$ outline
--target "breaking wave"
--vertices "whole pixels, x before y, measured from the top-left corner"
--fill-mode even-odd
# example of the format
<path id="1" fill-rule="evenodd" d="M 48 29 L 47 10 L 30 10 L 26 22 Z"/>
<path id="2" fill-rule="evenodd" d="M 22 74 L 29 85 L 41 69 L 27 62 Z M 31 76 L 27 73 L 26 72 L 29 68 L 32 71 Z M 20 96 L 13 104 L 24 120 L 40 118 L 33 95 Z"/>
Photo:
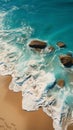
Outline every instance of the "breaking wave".
<path id="1" fill-rule="evenodd" d="M 60 56 L 58 55 L 64 54 L 67 52 L 71 52 L 73 55 L 73 52 L 65 48 L 65 50 L 63 49 L 59 49 L 54 43 L 56 50 L 53 52 L 48 51 L 48 47 L 40 52 L 33 50 L 29 48 L 28 44 L 33 38 L 33 34 L 35 30 L 30 24 L 26 24 L 25 20 L 24 18 L 23 22 L 18 22 L 18 20 L 12 22 L 12 18 L 13 16 L 13 20 L 15 20 L 14 15 L 15 13 L 16 15 L 16 11 L 20 10 L 18 6 L 14 6 L 10 9 L 9 9 L 0 12 L 0 75 L 10 75 L 12 76 L 12 80 L 9 86 L 9 89 L 15 91 L 13 92 L 17 92 L 21 91 L 22 93 L 22 109 L 29 111 L 38 110 L 40 106 L 47 115 L 52 117 L 53 121 L 53 126 L 55 130 L 62 130 L 64 126 L 64 130 L 67 129 L 68 125 L 73 122 L 73 120 L 69 123 L 69 120 L 73 118 L 73 71 L 73 67 L 69 68 L 65 68 L 60 62 L 58 57 Z M 64 87 L 62 89 L 56 82 L 56 80 L 60 78 L 64 79 L 66 83 Z M 49 42 L 47 41 L 48 42 L 48 46 L 50 46 Z M 12 25 L 17 25 L 17 27 L 16 27 Z M 18 14 L 15 16 L 19 16 Z M 65 29 L 61 30 L 62 31 Z"/>

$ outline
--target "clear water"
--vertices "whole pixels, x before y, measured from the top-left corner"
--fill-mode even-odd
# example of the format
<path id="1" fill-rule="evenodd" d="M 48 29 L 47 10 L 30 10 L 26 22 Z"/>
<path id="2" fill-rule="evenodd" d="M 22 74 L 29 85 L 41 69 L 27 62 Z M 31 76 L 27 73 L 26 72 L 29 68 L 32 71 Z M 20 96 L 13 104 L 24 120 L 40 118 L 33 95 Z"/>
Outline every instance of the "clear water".
<path id="1" fill-rule="evenodd" d="M 16 92 L 21 91 L 22 91 L 22 108 L 27 110 L 29 111 L 33 110 L 37 110 L 40 106 L 43 108 L 43 111 L 53 118 L 53 125 L 55 130 L 61 130 L 67 126 L 67 119 L 71 120 L 72 123 L 73 109 L 73 67 L 69 68 L 64 68 L 61 64 L 59 60 L 59 55 L 64 54 L 70 51 L 73 55 L 73 18 L 72 16 L 73 12 L 73 0 L 65 0 L 67 1 L 59 0 L 31 0 L 33 1 L 27 0 L 0 0 L 0 74 L 3 75 L 12 75 L 12 81 L 9 87 L 9 89 L 10 89 Z M 55 47 L 56 51 L 52 53 L 48 53 L 46 50 L 41 53 L 36 52 L 31 50 L 28 46 L 28 43 L 33 39 L 40 39 L 46 41 L 47 41 L 48 46 L 52 45 Z M 61 89 L 56 84 L 54 87 L 52 86 L 56 80 L 60 78 L 63 78 L 65 81 L 65 87 Z M 59 49 L 56 45 L 57 41 L 64 41 L 67 46 L 67 48 L 63 49 Z M 33 86 L 37 86 L 35 90 L 33 90 Z M 31 103 L 30 101 L 31 98 Z"/>

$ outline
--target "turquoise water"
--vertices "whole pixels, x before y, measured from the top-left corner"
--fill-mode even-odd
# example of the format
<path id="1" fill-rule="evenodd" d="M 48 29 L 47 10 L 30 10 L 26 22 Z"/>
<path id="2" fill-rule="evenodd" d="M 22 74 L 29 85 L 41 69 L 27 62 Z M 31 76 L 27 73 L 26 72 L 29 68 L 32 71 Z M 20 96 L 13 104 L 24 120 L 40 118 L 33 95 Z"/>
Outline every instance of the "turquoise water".
<path id="1" fill-rule="evenodd" d="M 1 0 L 0 2 L 1 8 L 0 6 L 0 11 L 3 12 L 3 11 L 7 12 L 7 13 L 4 19 L 3 24 L 3 28 L 8 30 L 11 29 L 15 29 L 23 27 L 28 27 L 30 26 L 33 30 L 32 34 L 31 32 L 31 37 L 34 38 L 39 38 L 45 40 L 46 40 L 52 44 L 57 44 L 55 43 L 59 40 L 66 42 L 66 43 L 71 50 L 72 48 L 72 41 L 73 33 L 72 35 L 73 27 L 73 19 L 72 15 L 73 11 L 73 5 L 72 0 L 68 0 L 64 2 L 63 0 L 59 1 L 58 0 L 54 0 L 48 1 L 49 0 L 44 1 L 40 0 L 41 1 L 36 0 L 32 1 L 27 0 L 20 0 L 16 1 L 12 0 L 13 1 L 9 0 L 3 1 L 5 0 Z"/>
<path id="2" fill-rule="evenodd" d="M 22 101 L 22 108 L 28 110 L 28 111 L 35 110 L 36 110 L 41 106 L 46 113 L 53 118 L 54 122 L 53 124 L 55 130 L 62 130 L 63 128 L 63 116 L 66 123 L 68 119 L 72 119 L 73 105 L 72 99 L 73 99 L 73 66 L 70 68 L 66 68 L 62 66 L 59 60 L 59 55 L 68 53 L 69 52 L 73 53 L 73 16 L 72 18 L 73 10 L 73 0 L 65 0 L 67 1 L 59 0 L 31 0 L 33 1 L 27 0 L 0 0 L 0 54 L 0 74 L 3 75 L 12 75 L 13 78 L 9 88 L 10 89 L 16 92 L 21 91 L 22 91 L 23 100 Z M 33 39 L 39 39 L 47 42 L 48 46 L 53 45 L 55 48 L 55 52 L 49 53 L 48 54 L 47 50 L 40 53 L 39 53 L 30 49 L 28 45 L 28 43 Z M 61 78 L 65 79 L 65 87 L 61 89 L 59 86 L 55 85 L 55 87 L 52 87 L 56 79 L 57 80 Z M 63 49 L 59 49 L 56 44 L 59 41 L 63 41 L 67 46 L 67 48 Z M 37 88 L 35 92 L 32 91 L 32 84 L 37 85 Z M 30 102 L 29 99 L 31 98 L 31 104 L 28 105 L 27 102 Z M 50 114 L 49 109 L 53 109 L 51 113 Z M 40 87 L 43 86 L 43 89 Z M 37 98 L 36 100 L 36 96 L 37 94 Z M 27 97 L 29 97 L 28 99 L 27 101 Z M 26 102 L 24 101 L 26 98 Z M 29 106 L 31 106 L 30 108 L 29 110 Z M 30 81 L 31 78 L 31 83 Z"/>

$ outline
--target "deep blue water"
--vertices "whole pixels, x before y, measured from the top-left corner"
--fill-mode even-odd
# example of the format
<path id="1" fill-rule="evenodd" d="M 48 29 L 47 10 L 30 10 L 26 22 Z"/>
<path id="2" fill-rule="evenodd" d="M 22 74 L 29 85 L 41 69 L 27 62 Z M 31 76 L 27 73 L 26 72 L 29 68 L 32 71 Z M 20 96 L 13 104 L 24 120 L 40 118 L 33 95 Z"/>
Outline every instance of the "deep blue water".
<path id="1" fill-rule="evenodd" d="M 45 72 L 44 74 L 45 76 L 47 72 L 50 72 L 54 74 L 56 79 L 63 78 L 65 81 L 65 88 L 61 90 L 60 88 L 55 87 L 54 89 L 50 90 L 50 94 L 51 96 L 55 96 L 57 103 L 58 104 L 59 102 L 59 111 L 55 105 L 55 114 L 53 111 L 53 115 L 52 119 L 57 120 L 56 125 L 54 123 L 55 130 L 57 129 L 60 130 L 62 119 L 62 115 L 66 117 L 69 115 L 65 115 L 69 112 L 69 108 L 71 110 L 71 114 L 72 114 L 73 102 L 72 104 L 73 94 L 73 67 L 71 68 L 64 68 L 61 64 L 59 60 L 59 56 L 60 54 L 64 54 L 70 51 L 73 55 L 73 0 L 65 0 L 67 1 L 61 0 L 10 0 L 0 0 L 0 74 L 3 75 L 11 74 L 13 78 L 12 83 L 12 85 L 10 89 L 12 89 L 15 91 L 20 91 L 26 79 L 32 75 L 37 75 L 37 77 L 40 77 L 40 73 L 37 72 L 42 70 Z M 31 39 L 39 39 L 47 41 L 48 46 L 52 44 L 55 48 L 57 50 L 53 53 L 49 54 L 45 52 L 42 53 L 38 53 L 33 51 L 28 47 L 28 43 L 29 43 Z M 67 48 L 63 49 L 59 49 L 56 45 L 56 44 L 59 40 L 60 41 L 64 42 L 67 46 Z M 45 109 L 43 108 L 46 113 L 48 113 L 45 106 Z M 51 101 L 49 99 L 46 103 Z M 60 104 L 60 101 L 61 98 L 62 100 Z M 21 92 L 23 93 L 27 92 L 25 91 L 26 92 Z M 42 98 L 40 101 L 41 102 Z M 52 108 L 53 110 L 53 105 Z M 61 119 L 59 120 L 56 119 Z"/>

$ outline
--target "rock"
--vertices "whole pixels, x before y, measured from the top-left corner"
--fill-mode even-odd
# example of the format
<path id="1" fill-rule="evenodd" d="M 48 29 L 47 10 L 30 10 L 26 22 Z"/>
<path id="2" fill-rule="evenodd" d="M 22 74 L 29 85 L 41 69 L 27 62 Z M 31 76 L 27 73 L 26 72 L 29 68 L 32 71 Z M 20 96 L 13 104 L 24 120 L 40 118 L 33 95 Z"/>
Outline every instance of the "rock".
<path id="1" fill-rule="evenodd" d="M 67 55 L 72 57 L 72 53 L 68 52 Z"/>
<path id="2" fill-rule="evenodd" d="M 37 40 L 33 40 L 29 43 L 29 47 L 37 49 L 37 48 L 40 49 L 44 49 L 47 45 L 47 43 L 43 41 Z"/>
<path id="3" fill-rule="evenodd" d="M 47 48 L 50 50 L 48 51 L 52 52 L 56 49 L 52 46 L 51 46 Z"/>
<path id="4" fill-rule="evenodd" d="M 65 83 L 66 82 L 62 79 L 60 79 L 57 81 L 57 85 L 61 86 L 59 87 L 64 87 Z"/>
<path id="5" fill-rule="evenodd" d="M 65 48 L 67 46 L 63 43 L 65 42 L 58 42 L 57 45 L 58 46 L 61 48 Z"/>
<path id="6" fill-rule="evenodd" d="M 62 64 L 66 67 L 71 67 L 73 64 L 73 57 L 72 57 L 68 55 L 63 55 L 59 57 Z"/>
<path id="7" fill-rule="evenodd" d="M 41 52 L 41 49 L 39 48 L 35 48 L 35 51 L 40 52 Z"/>

